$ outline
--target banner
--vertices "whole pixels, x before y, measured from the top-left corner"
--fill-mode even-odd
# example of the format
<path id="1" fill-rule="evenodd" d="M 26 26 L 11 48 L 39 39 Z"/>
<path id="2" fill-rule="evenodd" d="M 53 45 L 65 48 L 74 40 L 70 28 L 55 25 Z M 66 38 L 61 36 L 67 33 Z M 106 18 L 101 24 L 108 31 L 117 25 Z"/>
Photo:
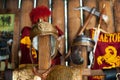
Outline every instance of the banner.
<path id="1" fill-rule="evenodd" d="M 96 49 L 94 55 L 94 66 L 93 64 L 92 69 L 111 69 L 117 67 L 119 67 L 120 65 L 120 33 L 100 33 L 97 44 Z M 92 80 L 101 80 L 102 77 L 100 76 L 94 76 Z M 92 34 L 91 37 L 93 38 L 95 34 L 93 33 L 96 31 L 92 30 L 91 29 Z"/>

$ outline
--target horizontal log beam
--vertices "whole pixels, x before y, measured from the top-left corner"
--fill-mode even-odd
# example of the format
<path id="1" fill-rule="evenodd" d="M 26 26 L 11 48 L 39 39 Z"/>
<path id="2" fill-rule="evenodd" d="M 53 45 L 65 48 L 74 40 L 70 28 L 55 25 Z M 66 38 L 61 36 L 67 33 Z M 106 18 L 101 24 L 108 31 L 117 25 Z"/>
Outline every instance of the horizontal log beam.
<path id="1" fill-rule="evenodd" d="M 82 75 L 85 76 L 105 76 L 105 75 L 103 71 L 99 69 L 100 70 L 93 70 L 89 69 L 85 69 L 82 71 Z"/>

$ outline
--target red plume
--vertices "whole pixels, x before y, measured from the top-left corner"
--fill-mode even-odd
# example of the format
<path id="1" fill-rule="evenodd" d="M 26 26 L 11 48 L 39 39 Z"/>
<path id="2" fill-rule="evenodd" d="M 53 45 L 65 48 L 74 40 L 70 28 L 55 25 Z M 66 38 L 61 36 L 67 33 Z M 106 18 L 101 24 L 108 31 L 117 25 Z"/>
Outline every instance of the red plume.
<path id="1" fill-rule="evenodd" d="M 34 23 L 35 25 L 36 21 L 37 23 L 40 18 L 45 19 L 45 17 L 49 17 L 51 14 L 51 12 L 48 7 L 44 6 L 40 6 L 38 7 L 37 7 L 33 9 L 32 10 L 30 13 L 30 18 L 33 25 Z"/>

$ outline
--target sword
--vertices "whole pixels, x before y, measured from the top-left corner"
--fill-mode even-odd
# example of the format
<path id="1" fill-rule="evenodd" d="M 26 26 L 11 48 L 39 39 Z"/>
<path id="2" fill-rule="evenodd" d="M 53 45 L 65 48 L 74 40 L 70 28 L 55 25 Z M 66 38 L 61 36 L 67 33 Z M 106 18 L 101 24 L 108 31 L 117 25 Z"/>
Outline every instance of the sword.
<path id="1" fill-rule="evenodd" d="M 100 28 L 101 26 L 102 16 L 104 12 L 105 7 L 105 3 L 103 6 L 103 8 L 99 16 L 100 16 L 99 23 L 97 29 L 95 29 L 95 33 L 93 34 L 95 34 L 93 38 L 93 40 L 95 41 L 94 50 L 93 48 L 93 53 L 94 55 L 97 45 L 97 44 L 101 30 Z M 89 67 L 91 67 L 93 63 L 93 59 L 94 59 L 92 55 L 91 57 L 91 62 Z"/>

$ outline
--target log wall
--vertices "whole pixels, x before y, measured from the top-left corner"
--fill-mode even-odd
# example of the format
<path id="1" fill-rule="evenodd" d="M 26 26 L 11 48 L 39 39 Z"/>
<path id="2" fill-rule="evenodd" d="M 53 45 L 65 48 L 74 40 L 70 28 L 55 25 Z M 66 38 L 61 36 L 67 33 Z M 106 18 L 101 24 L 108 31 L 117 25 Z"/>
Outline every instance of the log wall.
<path id="1" fill-rule="evenodd" d="M 52 24 L 54 25 L 58 25 L 61 30 L 65 33 L 65 29 L 68 28 L 68 38 L 66 38 L 68 42 L 68 45 L 67 45 L 69 48 L 69 44 L 73 39 L 79 28 L 83 26 L 82 24 L 81 26 L 81 21 L 80 10 L 74 10 L 74 8 L 79 7 L 80 7 L 80 0 L 52 0 L 52 5 L 51 3 L 52 9 L 52 14 L 51 16 L 52 20 Z M 13 58 L 12 59 L 13 65 L 17 64 L 17 54 L 19 49 L 19 45 L 20 33 L 23 27 L 26 26 L 32 26 L 31 23 L 29 16 L 30 11 L 31 11 L 34 6 L 33 7 L 34 0 L 22 0 L 21 6 L 22 7 L 18 8 L 18 1 L 21 1 L 19 0 L 0 0 L 0 13 L 11 13 L 15 14 L 15 18 L 14 35 L 14 39 L 12 53 Z M 87 6 L 91 8 L 94 7 L 96 7 L 97 11 L 101 11 L 102 9 L 102 5 L 105 4 L 106 6 L 105 10 L 105 14 L 108 15 L 109 19 L 108 23 L 104 24 L 106 23 L 102 22 L 102 26 L 101 28 L 111 33 L 116 32 L 120 32 L 120 17 L 118 13 L 120 13 L 120 9 L 119 11 L 120 5 L 120 1 L 118 0 L 83 0 L 83 6 Z M 94 16 L 93 16 L 90 21 L 87 27 L 87 29 L 93 28 L 97 26 L 99 19 L 98 17 Z M 36 6 L 45 5 L 49 7 L 49 2 L 50 0 L 41 0 L 37 0 L 37 2 Z M 64 13 L 65 8 L 63 7 L 65 7 L 64 2 L 67 1 L 67 22 L 65 22 L 65 11 Z M 85 22 L 86 18 L 89 14 L 88 12 L 84 11 L 83 12 L 83 22 Z M 7 2 L 4 2 L 5 1 Z M 68 25 L 65 25 L 66 24 Z"/>

